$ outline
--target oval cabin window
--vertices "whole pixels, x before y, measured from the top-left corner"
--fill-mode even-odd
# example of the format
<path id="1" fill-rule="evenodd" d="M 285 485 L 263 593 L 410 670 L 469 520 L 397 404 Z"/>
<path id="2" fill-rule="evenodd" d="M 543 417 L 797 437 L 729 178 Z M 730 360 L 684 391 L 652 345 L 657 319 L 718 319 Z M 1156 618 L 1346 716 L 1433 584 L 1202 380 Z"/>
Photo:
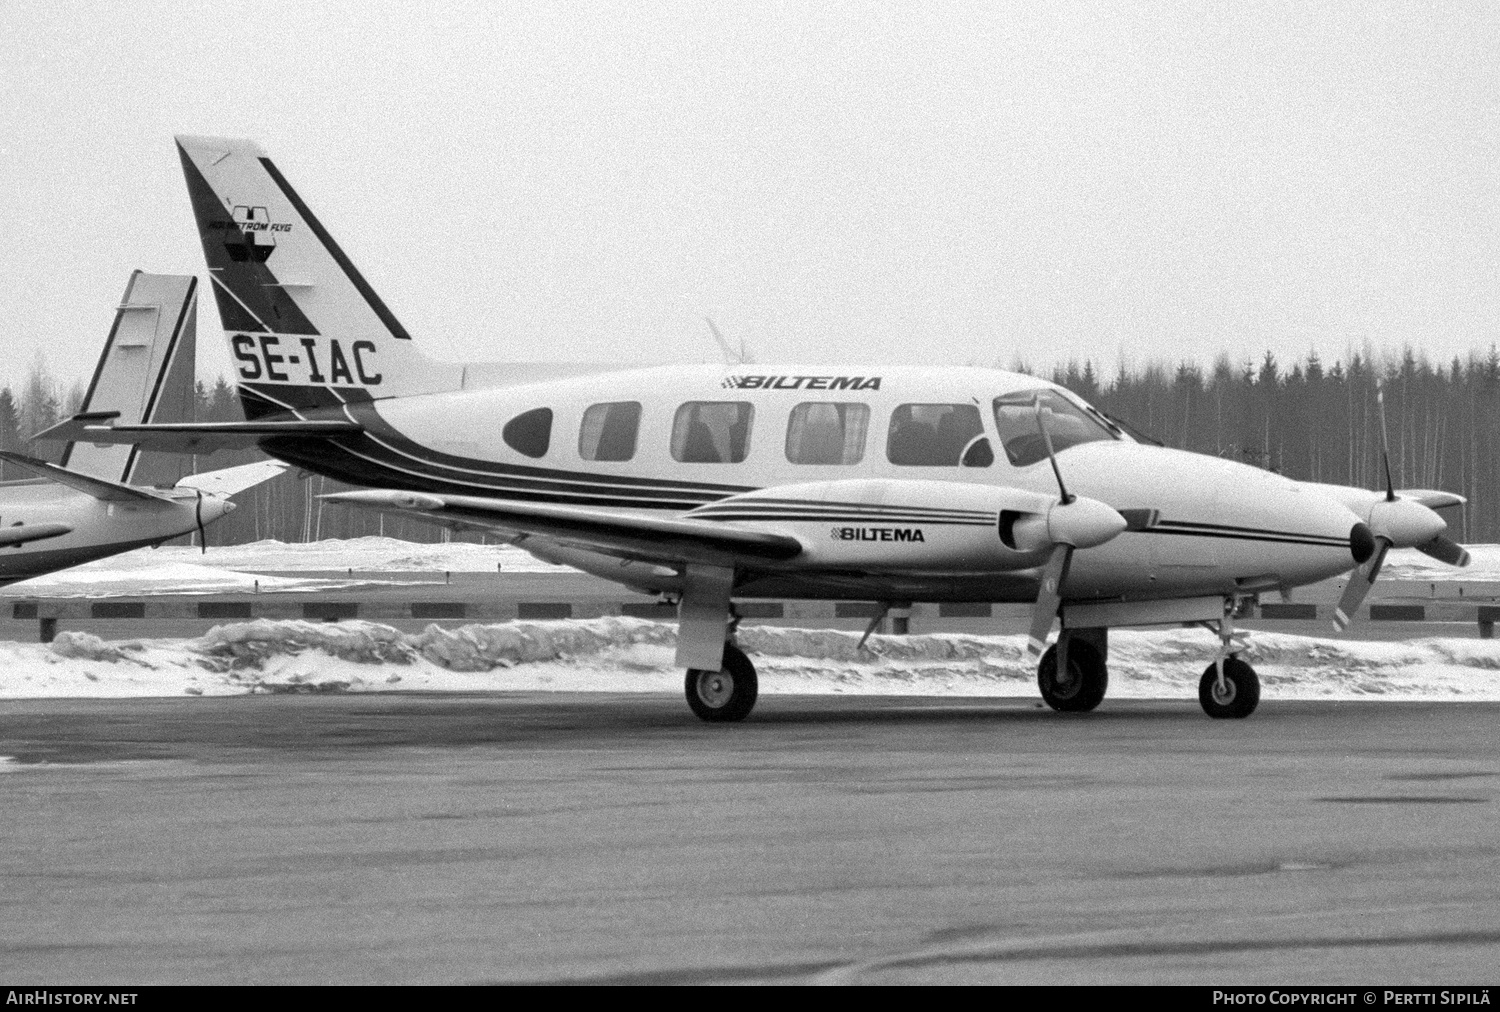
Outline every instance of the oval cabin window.
<path id="1" fill-rule="evenodd" d="M 502 431 L 502 437 L 507 445 L 519 453 L 532 458 L 544 457 L 549 450 L 553 413 L 550 408 L 537 408 L 519 415 L 507 422 Z"/>

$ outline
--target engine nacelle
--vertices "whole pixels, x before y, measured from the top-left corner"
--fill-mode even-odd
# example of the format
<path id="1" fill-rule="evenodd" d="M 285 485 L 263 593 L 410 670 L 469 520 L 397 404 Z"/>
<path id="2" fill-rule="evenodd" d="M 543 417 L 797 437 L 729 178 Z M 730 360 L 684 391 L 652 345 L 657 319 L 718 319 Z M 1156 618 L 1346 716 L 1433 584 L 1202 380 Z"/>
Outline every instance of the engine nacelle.
<path id="1" fill-rule="evenodd" d="M 792 535 L 806 547 L 793 565 L 823 568 L 854 568 L 882 571 L 1009 571 L 1041 565 L 1059 542 L 1085 548 L 1105 542 L 1126 528 L 1126 522 L 1117 512 L 1099 501 L 1080 498 L 1064 506 L 1057 498 L 1015 488 L 925 480 L 846 480 L 777 486 L 729 498 L 695 510 L 689 516 Z"/>
<path id="2" fill-rule="evenodd" d="M 1367 523 L 1375 536 L 1385 538 L 1398 548 L 1414 547 L 1430 542 L 1446 529 L 1446 523 L 1436 512 L 1413 500 L 1398 498 L 1393 501 L 1378 500 L 1370 509 L 1367 515 Z"/>

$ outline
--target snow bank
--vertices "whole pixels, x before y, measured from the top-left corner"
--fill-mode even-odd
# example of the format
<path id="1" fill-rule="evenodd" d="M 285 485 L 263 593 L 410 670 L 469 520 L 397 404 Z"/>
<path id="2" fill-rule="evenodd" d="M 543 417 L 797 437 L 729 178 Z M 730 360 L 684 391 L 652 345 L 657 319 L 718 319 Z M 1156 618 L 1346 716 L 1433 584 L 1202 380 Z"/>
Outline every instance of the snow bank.
<path id="1" fill-rule="evenodd" d="M 449 631 L 432 625 L 417 635 L 369 622 L 321 623 L 264 620 L 218 626 L 197 640 L 104 641 L 88 633 L 62 632 L 51 645 L 0 643 L 0 698 L 415 690 L 434 691 L 538 690 L 680 692 L 682 673 L 673 665 L 674 626 L 629 617 L 592 620 L 471 625 Z M 1034 670 L 1022 636 L 927 635 L 873 638 L 863 651 L 854 632 L 746 626 L 739 642 L 755 659 L 764 693 L 881 694 L 1032 697 L 1036 694 Z M 1268 699 L 1500 700 L 1500 641 L 1428 639 L 1404 643 L 1337 641 L 1263 632 L 1252 637 L 1251 652 Z M 1176 630 L 1157 632 L 1124 631 L 1111 634 L 1111 696 L 1117 698 L 1192 698 L 1215 641 L 1206 631 Z"/>

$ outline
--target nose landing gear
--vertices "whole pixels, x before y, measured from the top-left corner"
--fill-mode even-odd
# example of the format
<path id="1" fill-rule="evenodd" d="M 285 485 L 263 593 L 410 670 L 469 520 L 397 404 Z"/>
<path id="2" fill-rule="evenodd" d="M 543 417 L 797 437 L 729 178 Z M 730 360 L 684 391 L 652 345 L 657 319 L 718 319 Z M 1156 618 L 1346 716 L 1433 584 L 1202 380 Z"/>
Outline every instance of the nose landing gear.
<path id="1" fill-rule="evenodd" d="M 1200 705 L 1209 717 L 1217 719 L 1237 719 L 1249 716 L 1257 707 L 1260 695 L 1259 679 L 1253 668 L 1238 655 L 1246 646 L 1246 634 L 1232 628 L 1236 602 L 1231 598 L 1226 598 L 1224 615 L 1216 624 L 1206 623 L 1220 638 L 1219 654 L 1215 661 L 1206 668 L 1199 684 Z"/>
<path id="2" fill-rule="evenodd" d="M 1259 701 L 1260 689 L 1258 678 L 1252 666 L 1235 656 L 1230 656 L 1207 666 L 1200 680 L 1199 691 L 1200 704 L 1207 715 L 1216 719 L 1231 719 L 1247 717 L 1254 711 Z"/>

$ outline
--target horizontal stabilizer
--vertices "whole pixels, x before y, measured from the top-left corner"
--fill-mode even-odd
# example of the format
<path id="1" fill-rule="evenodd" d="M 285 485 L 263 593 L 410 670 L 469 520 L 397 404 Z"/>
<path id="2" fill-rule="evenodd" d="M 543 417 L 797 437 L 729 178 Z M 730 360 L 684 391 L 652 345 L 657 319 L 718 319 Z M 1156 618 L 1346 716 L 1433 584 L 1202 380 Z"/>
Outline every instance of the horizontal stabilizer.
<path id="1" fill-rule="evenodd" d="M 143 502 L 160 503 L 167 501 L 162 497 L 138 488 L 77 473 L 47 462 L 9 451 L 0 451 L 0 459 L 29 471 L 43 478 L 75 489 L 102 501 L 111 502 Z"/>
<path id="2" fill-rule="evenodd" d="M 74 528 L 60 523 L 41 523 L 39 524 L 23 524 L 0 528 L 0 546 L 7 547 L 17 546 L 31 542 L 60 536 L 71 533 Z"/>
<path id="3" fill-rule="evenodd" d="M 421 516 L 432 521 L 511 534 L 531 534 L 621 558 L 662 563 L 704 562 L 722 564 L 738 559 L 785 561 L 802 553 L 803 545 L 795 538 L 780 534 L 748 530 L 716 521 L 647 517 L 586 508 L 528 503 L 482 497 L 441 495 L 387 490 L 341 492 L 320 497 L 329 502 Z"/>
<path id="4" fill-rule="evenodd" d="M 223 449 L 254 448 L 264 439 L 279 437 L 326 437 L 355 434 L 364 430 L 359 423 L 347 420 L 269 420 L 234 422 L 174 423 L 139 425 L 110 425 L 75 416 L 32 437 L 33 439 L 77 441 L 101 445 L 112 444 L 137 445 L 146 450 L 181 453 L 208 453 Z"/>
<path id="5" fill-rule="evenodd" d="M 228 497 L 269 480 L 284 472 L 289 466 L 281 462 L 268 460 L 219 470 L 186 476 L 175 487 L 192 489 L 217 497 Z"/>

